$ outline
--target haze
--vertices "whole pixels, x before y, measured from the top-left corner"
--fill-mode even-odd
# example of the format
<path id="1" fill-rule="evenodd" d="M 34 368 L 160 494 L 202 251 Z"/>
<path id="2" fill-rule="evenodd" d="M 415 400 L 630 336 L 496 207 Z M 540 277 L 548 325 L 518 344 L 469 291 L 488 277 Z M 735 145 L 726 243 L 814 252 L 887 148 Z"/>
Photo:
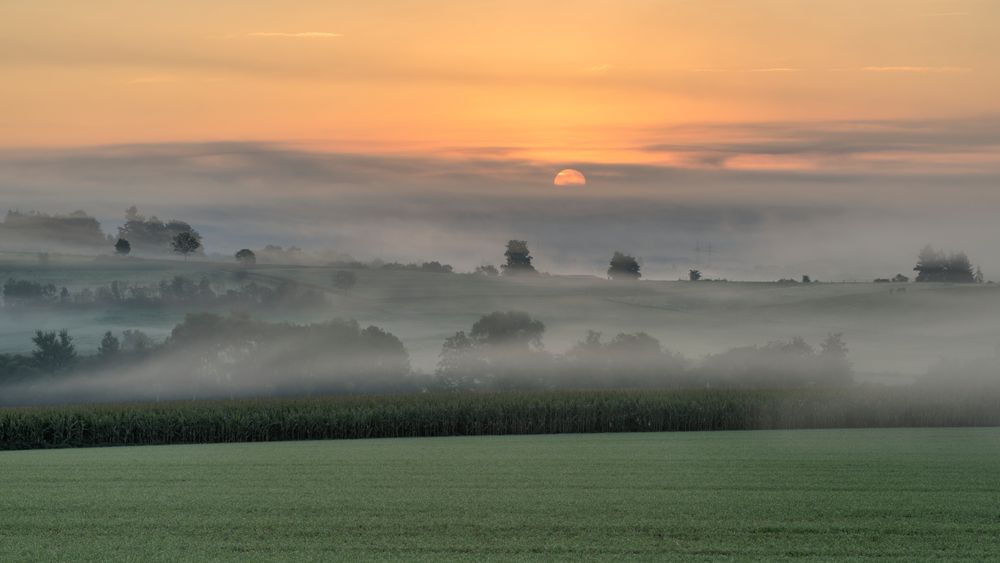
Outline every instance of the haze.
<path id="1" fill-rule="evenodd" d="M 924 242 L 967 249 L 989 273 L 1000 266 L 987 252 L 1000 233 L 996 224 L 1000 100 L 998 5 L 986 1 L 764 2 L 495 2 L 468 4 L 390 1 L 373 3 L 275 2 L 67 2 L 6 2 L 0 9 L 0 146 L 0 193 L 6 206 L 64 213 L 83 207 L 112 231 L 129 204 L 162 216 L 184 217 L 206 234 L 206 250 L 225 253 L 247 245 L 272 243 L 331 248 L 364 258 L 438 258 L 466 267 L 496 260 L 496 244 L 515 236 L 533 240 L 542 268 L 598 274 L 609 251 L 623 247 L 642 257 L 649 275 L 676 278 L 703 246 L 713 246 L 715 275 L 759 279 L 807 273 L 826 279 L 866 279 L 904 268 Z M 571 166 L 588 176 L 585 190 L 552 190 L 554 173 Z"/>

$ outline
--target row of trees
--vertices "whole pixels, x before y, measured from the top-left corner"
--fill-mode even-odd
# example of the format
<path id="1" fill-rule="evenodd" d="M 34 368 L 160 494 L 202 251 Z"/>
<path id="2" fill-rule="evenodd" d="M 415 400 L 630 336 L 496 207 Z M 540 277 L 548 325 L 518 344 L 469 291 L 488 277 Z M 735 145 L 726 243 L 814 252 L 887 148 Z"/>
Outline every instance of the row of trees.
<path id="1" fill-rule="evenodd" d="M 663 347 L 657 339 L 645 333 L 620 333 L 606 342 L 599 332 L 589 331 L 585 339 L 563 354 L 551 354 L 545 350 L 542 341 L 545 325 L 523 311 L 493 312 L 479 319 L 468 332 L 459 331 L 443 343 L 435 383 L 443 389 L 462 390 L 487 389 L 491 390 L 562 387 L 585 388 L 647 388 L 716 386 L 733 387 L 785 387 L 840 386 L 852 383 L 852 372 L 847 349 L 841 334 L 830 334 L 817 349 L 800 338 L 758 346 L 741 347 L 707 357 L 698 366 Z"/>
<path id="2" fill-rule="evenodd" d="M 916 282 L 923 282 L 982 283 L 984 276 L 978 267 L 974 268 L 967 255 L 962 251 L 947 254 L 928 245 L 919 253 L 917 265 L 913 268 L 917 273 Z"/>
<path id="3" fill-rule="evenodd" d="M 142 284 L 114 281 L 101 286 L 71 291 L 67 287 L 58 288 L 53 284 L 44 284 L 27 280 L 7 279 L 2 288 L 4 307 L 114 307 L 147 308 L 173 306 L 238 309 L 253 308 L 305 309 L 325 306 L 327 302 L 323 292 L 289 280 L 272 285 L 259 284 L 253 281 L 234 286 L 216 286 L 206 275 L 197 280 L 183 276 L 175 276 L 155 284 Z M 353 274 L 346 272 L 352 279 L 345 280 L 339 273 L 333 277 L 337 288 L 346 289 L 354 285 Z"/>

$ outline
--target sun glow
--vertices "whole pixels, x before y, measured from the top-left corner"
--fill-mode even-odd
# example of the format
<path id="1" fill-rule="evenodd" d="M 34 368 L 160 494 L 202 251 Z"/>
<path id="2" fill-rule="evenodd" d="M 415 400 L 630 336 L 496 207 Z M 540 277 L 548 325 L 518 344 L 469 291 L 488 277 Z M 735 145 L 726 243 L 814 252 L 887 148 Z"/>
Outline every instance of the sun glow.
<path id="1" fill-rule="evenodd" d="M 582 186 L 586 185 L 586 177 L 580 172 L 573 169 L 564 169 L 559 172 L 554 179 L 553 183 L 557 186 Z"/>

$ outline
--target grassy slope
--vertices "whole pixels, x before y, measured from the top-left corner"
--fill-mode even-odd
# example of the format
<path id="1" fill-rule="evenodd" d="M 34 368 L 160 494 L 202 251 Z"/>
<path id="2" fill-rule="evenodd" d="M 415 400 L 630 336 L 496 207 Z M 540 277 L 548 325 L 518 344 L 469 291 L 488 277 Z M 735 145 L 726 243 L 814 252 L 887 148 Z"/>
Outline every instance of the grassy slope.
<path id="1" fill-rule="evenodd" d="M 303 560 L 358 559 L 573 560 L 588 559 L 705 560 L 731 557 L 772 561 L 790 558 L 819 560 L 880 557 L 891 562 L 936 559 L 983 561 L 1000 554 L 1000 429 L 926 429 L 916 430 L 789 431 L 404 439 L 12 452 L 0 453 L 0 560 Z"/>
<path id="2" fill-rule="evenodd" d="M 1000 329 L 1000 286 L 957 286 L 942 284 L 910 284 L 905 294 L 889 294 L 890 284 L 842 284 L 784 285 L 757 283 L 709 283 L 665 282 L 613 283 L 598 279 L 540 278 L 529 280 L 487 279 L 473 276 L 391 271 L 358 271 L 359 285 L 347 292 L 333 289 L 333 269 L 324 267 L 258 266 L 252 276 L 260 281 L 292 279 L 329 290 L 330 310 L 296 313 L 290 320 L 309 322 L 341 315 L 386 328 L 404 340 L 417 369 L 432 370 L 444 339 L 458 330 L 467 330 L 480 316 L 491 311 L 515 308 L 529 311 L 547 324 L 546 345 L 554 351 L 563 351 L 592 328 L 606 333 L 647 331 L 672 349 L 694 358 L 731 347 L 802 336 L 815 344 L 830 332 L 844 332 L 859 372 L 896 371 L 919 374 L 943 355 L 992 357 Z M 41 280 L 77 289 L 122 280 L 152 284 L 180 273 L 195 278 L 208 274 L 218 286 L 233 282 L 234 265 L 173 261 L 54 261 L 48 266 L 0 259 L 0 280 L 13 277 Z M 170 309 L 150 311 L 80 311 L 69 315 L 29 312 L 0 316 L 0 352 L 27 350 L 33 328 L 70 328 L 82 348 L 96 348 L 103 331 L 140 328 L 158 337 L 164 337 L 186 311 Z"/>

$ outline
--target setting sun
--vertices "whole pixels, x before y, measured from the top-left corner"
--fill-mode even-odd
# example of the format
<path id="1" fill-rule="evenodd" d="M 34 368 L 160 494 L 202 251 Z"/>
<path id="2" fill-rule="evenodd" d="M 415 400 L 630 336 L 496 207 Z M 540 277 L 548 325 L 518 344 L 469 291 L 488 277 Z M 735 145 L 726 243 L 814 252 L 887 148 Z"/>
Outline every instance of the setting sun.
<path id="1" fill-rule="evenodd" d="M 573 169 L 563 169 L 555 176 L 553 183 L 557 186 L 581 186 L 586 185 L 586 177 L 580 172 Z"/>

